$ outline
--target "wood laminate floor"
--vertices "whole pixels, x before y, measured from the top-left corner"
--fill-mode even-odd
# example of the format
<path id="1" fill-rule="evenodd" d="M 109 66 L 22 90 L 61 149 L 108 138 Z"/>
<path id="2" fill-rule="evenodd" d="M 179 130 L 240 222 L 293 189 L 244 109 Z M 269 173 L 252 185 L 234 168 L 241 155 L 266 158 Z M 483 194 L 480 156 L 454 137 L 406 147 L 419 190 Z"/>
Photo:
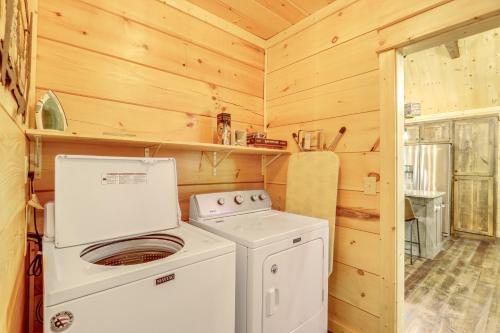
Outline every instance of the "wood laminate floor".
<path id="1" fill-rule="evenodd" d="M 457 333 L 500 333 L 500 241 L 492 242 L 455 238 L 447 241 L 443 249 L 434 260 L 417 259 L 412 266 L 407 255 L 405 269 L 405 332 L 418 333 L 450 332 Z"/>

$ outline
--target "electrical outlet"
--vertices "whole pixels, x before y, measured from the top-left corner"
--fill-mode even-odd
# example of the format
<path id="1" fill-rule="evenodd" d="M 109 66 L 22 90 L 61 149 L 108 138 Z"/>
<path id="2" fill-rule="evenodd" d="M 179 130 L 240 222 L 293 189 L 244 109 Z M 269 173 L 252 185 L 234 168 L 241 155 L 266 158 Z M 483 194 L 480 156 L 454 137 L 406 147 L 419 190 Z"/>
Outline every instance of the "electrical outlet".
<path id="1" fill-rule="evenodd" d="M 377 178 L 375 177 L 365 177 L 364 180 L 364 193 L 367 195 L 376 195 L 376 188 Z"/>

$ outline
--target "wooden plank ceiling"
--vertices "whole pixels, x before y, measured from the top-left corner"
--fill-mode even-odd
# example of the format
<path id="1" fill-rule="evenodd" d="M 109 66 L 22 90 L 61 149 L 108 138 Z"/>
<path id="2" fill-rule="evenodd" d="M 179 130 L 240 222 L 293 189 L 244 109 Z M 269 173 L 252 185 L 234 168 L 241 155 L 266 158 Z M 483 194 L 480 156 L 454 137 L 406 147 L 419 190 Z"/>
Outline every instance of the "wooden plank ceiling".
<path id="1" fill-rule="evenodd" d="M 242 28 L 247 31 L 256 35 L 264 39 L 268 39 L 315 12 L 336 0 L 187 0 L 190 2 Z"/>

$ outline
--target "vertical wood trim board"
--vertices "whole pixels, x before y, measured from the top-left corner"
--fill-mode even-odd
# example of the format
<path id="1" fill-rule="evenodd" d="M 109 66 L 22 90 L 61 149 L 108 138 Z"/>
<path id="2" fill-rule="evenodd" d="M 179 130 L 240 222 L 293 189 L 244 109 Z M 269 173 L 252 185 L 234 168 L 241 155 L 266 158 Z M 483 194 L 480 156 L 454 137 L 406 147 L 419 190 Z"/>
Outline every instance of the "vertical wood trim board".
<path id="1" fill-rule="evenodd" d="M 381 261 L 381 295 L 386 301 L 381 304 L 381 318 L 380 327 L 381 331 L 387 331 L 393 329 L 397 331 L 403 329 L 401 309 L 404 303 L 403 283 L 397 283 L 404 281 L 404 274 L 402 270 L 404 261 L 404 250 L 400 248 L 404 235 L 403 203 L 404 193 L 398 186 L 402 187 L 402 162 L 400 152 L 402 147 L 403 129 L 403 117 L 397 101 L 403 104 L 401 93 L 405 93 L 398 87 L 398 82 L 402 77 L 398 77 L 397 69 L 398 63 L 398 56 L 395 50 L 390 50 L 379 55 L 380 67 L 380 115 L 381 131 L 380 138 L 381 170 L 380 174 L 381 180 L 380 222 L 381 257 L 385 259 Z M 398 68 L 402 71 L 402 67 Z"/>
<path id="2" fill-rule="evenodd" d="M 23 309 L 25 304 L 24 293 L 24 282 L 25 274 L 24 255 L 26 242 L 25 201 L 25 164 L 26 140 L 22 131 L 11 117 L 4 110 L 0 109 L 0 200 L 1 204 L 0 213 L 0 284 L 1 288 L 0 297 L 0 331 L 18 333 L 22 331 L 24 323 L 23 312 L 19 313 L 19 308 Z M 2 100 L 2 106 L 9 100 Z"/>
<path id="3" fill-rule="evenodd" d="M 402 331 L 402 265 L 397 264 L 404 254 L 396 240 L 402 237 L 396 221 L 400 221 L 397 180 L 399 176 L 396 131 L 400 127 L 397 120 L 396 70 L 397 54 L 394 48 L 490 18 L 500 10 L 500 2 L 493 0 L 478 2 L 471 0 L 433 0 L 383 1 L 359 0 L 351 3 L 303 29 L 291 29 L 288 37 L 286 31 L 279 35 L 286 37 L 266 49 L 267 62 L 265 76 L 266 129 L 270 138 L 290 140 L 289 150 L 298 151 L 291 134 L 301 129 L 323 129 L 327 144 L 344 125 L 347 129 L 336 150 L 341 159 L 341 164 L 337 213 L 337 237 L 341 236 L 336 245 L 335 259 L 341 264 L 370 273 L 371 280 L 357 279 L 355 288 L 348 285 L 347 275 L 354 271 L 340 268 L 337 276 L 331 280 L 329 304 L 329 329 L 338 332 L 391 332 Z M 275 208 L 283 209 L 285 201 L 287 159 L 280 159 L 268 169 L 266 181 Z M 363 179 L 370 171 L 380 174 L 381 180 L 377 185 L 379 194 L 373 197 L 363 194 Z M 377 306 L 370 297 L 360 297 L 357 293 L 372 285 L 374 278 L 378 280 L 376 293 L 381 296 Z M 365 251 L 372 251 L 373 256 L 368 257 Z"/>

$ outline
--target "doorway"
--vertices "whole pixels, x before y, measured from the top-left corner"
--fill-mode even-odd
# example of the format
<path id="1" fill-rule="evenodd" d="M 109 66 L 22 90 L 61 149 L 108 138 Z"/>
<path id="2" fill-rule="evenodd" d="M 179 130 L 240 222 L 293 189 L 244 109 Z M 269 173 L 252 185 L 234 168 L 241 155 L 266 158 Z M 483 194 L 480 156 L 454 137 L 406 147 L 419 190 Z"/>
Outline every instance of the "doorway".
<path id="1" fill-rule="evenodd" d="M 399 175 L 396 188 L 397 223 L 402 226 L 397 233 L 400 255 L 398 265 L 404 286 L 400 289 L 405 332 L 500 332 L 500 318 L 497 310 L 500 306 L 500 245 L 496 238 L 500 230 L 497 205 L 498 181 L 498 124 L 500 112 L 500 86 L 500 27 L 490 29 L 481 29 L 462 35 L 452 33 L 403 48 L 396 53 L 397 97 L 397 171 Z"/>

